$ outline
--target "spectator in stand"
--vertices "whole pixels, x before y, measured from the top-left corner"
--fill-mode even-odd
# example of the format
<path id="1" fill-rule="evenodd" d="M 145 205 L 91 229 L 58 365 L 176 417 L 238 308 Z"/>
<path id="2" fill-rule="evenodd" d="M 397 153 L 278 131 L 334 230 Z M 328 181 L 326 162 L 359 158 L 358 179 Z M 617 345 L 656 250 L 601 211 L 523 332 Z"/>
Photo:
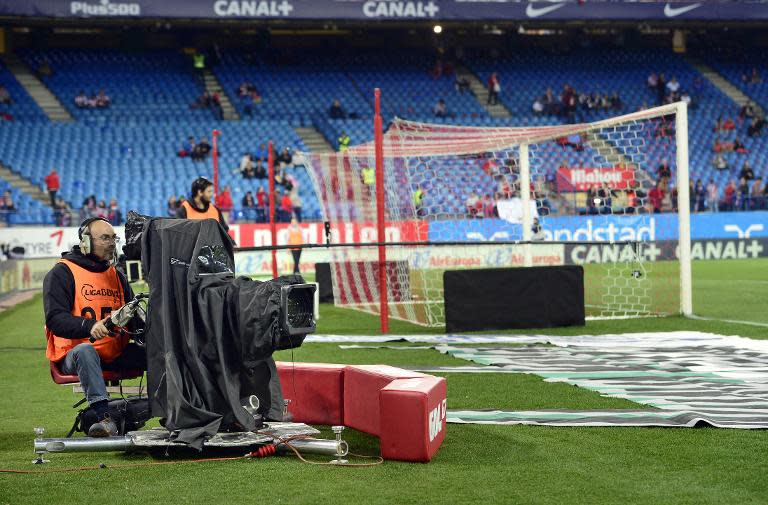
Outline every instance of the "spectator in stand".
<path id="1" fill-rule="evenodd" d="M 468 217 L 478 217 L 478 204 L 480 201 L 476 193 L 472 191 L 469 196 L 465 202 L 465 206 Z"/>
<path id="2" fill-rule="evenodd" d="M 114 226 L 118 226 L 123 223 L 123 219 L 121 211 L 117 203 L 116 199 L 112 198 L 110 202 L 108 210 L 108 219 L 110 223 Z"/>
<path id="3" fill-rule="evenodd" d="M 740 154 L 745 154 L 749 152 L 739 138 L 736 138 L 733 143 L 732 150 Z"/>
<path id="4" fill-rule="evenodd" d="M 52 208 L 56 208 L 56 195 L 60 188 L 60 180 L 57 172 L 54 167 L 49 174 L 44 179 L 47 189 L 48 190 Z"/>
<path id="5" fill-rule="evenodd" d="M 600 214 L 612 214 L 612 205 L 613 191 L 605 181 L 598 190 L 597 195 L 600 200 Z"/>
<path id="6" fill-rule="evenodd" d="M 532 106 L 532 110 L 535 116 L 540 116 L 544 114 L 544 106 L 540 98 L 536 98 L 533 103 Z"/>
<path id="7" fill-rule="evenodd" d="M 6 105 L 10 105 L 12 102 L 11 96 L 5 86 L 0 86 L 0 104 Z"/>
<path id="8" fill-rule="evenodd" d="M 664 102 L 666 94 L 666 80 L 664 74 L 659 74 L 657 81 L 656 87 L 657 105 L 661 105 L 665 103 Z"/>
<path id="9" fill-rule="evenodd" d="M 194 109 L 198 109 L 210 107 L 210 95 L 208 91 L 204 91 L 193 103 L 190 107 L 194 110 Z"/>
<path id="10" fill-rule="evenodd" d="M 470 84 L 466 77 L 462 76 L 462 77 L 457 76 L 454 85 L 455 90 L 460 94 L 464 94 L 466 92 L 470 89 Z"/>
<path id="11" fill-rule="evenodd" d="M 679 196 L 677 187 L 673 185 L 670 191 L 666 193 L 662 202 L 662 212 L 671 210 L 676 213 L 678 212 L 678 208 Z M 692 181 L 689 181 L 689 210 L 693 210 L 693 191 L 694 189 Z"/>
<path id="12" fill-rule="evenodd" d="M 545 110 L 545 114 L 550 115 L 555 115 L 559 114 L 559 109 L 557 105 L 557 102 L 551 88 L 548 88 L 542 98 L 542 102 L 544 106 Z"/>
<path id="13" fill-rule="evenodd" d="M 260 185 L 256 194 L 257 205 L 256 212 L 256 216 L 257 222 L 266 222 L 267 200 L 267 195 L 265 189 Z"/>
<path id="14" fill-rule="evenodd" d="M 743 211 L 749 210 L 750 206 L 750 188 L 747 179 L 741 176 L 737 190 L 738 208 Z"/>
<path id="15" fill-rule="evenodd" d="M 279 163 L 281 168 L 293 168 L 293 162 L 292 164 L 293 159 L 290 147 L 285 147 L 282 151 L 277 157 L 276 161 Z"/>
<path id="16" fill-rule="evenodd" d="M 707 206 L 710 212 L 715 212 L 715 213 L 719 211 L 718 205 L 719 193 L 719 189 L 716 183 L 713 178 L 710 178 L 708 183 L 706 189 Z"/>
<path id="17" fill-rule="evenodd" d="M 727 160 L 725 158 L 721 153 L 717 153 L 713 159 L 713 165 L 717 170 L 721 171 L 726 170 L 729 168 Z"/>
<path id="18" fill-rule="evenodd" d="M 215 197 L 215 206 L 219 209 L 223 216 L 226 221 L 229 222 L 230 214 L 233 209 L 233 202 L 231 194 L 230 186 L 224 186 L 223 190 Z"/>
<path id="19" fill-rule="evenodd" d="M 350 137 L 349 136 L 345 131 L 342 131 L 341 135 L 339 136 L 338 143 L 338 150 L 339 152 L 343 152 L 347 150 L 351 141 Z"/>
<path id="20" fill-rule="evenodd" d="M 108 107 L 111 103 L 111 99 L 106 93 L 104 89 L 100 89 L 99 93 L 95 98 L 95 108 L 104 108 Z"/>
<path id="21" fill-rule="evenodd" d="M 768 177 L 766 177 L 766 182 L 761 192 L 762 202 L 761 209 L 768 210 Z"/>
<path id="22" fill-rule="evenodd" d="M 735 183 L 732 179 L 726 187 L 724 191 L 724 195 L 721 207 L 722 210 L 727 211 L 731 211 L 735 210 L 736 191 L 736 187 Z"/>
<path id="23" fill-rule="evenodd" d="M 747 129 L 747 135 L 751 138 L 755 138 L 760 136 L 763 129 L 767 121 L 763 118 L 758 118 L 756 117 L 751 120 L 750 124 Z"/>
<path id="24" fill-rule="evenodd" d="M 673 76 L 671 80 L 666 84 L 666 88 L 669 94 L 674 95 L 678 93 L 680 89 L 680 84 L 677 80 L 675 76 Z"/>
<path id="25" fill-rule="evenodd" d="M 253 163 L 253 157 L 250 153 L 245 153 L 241 158 L 239 168 L 238 170 L 241 175 L 247 179 L 246 174 L 249 172 L 253 173 L 254 168 Z"/>
<path id="26" fill-rule="evenodd" d="M 201 161 L 205 160 L 212 149 L 206 138 L 203 137 L 200 141 L 194 148 L 192 154 L 192 161 Z"/>
<path id="27" fill-rule="evenodd" d="M 279 217 L 278 221 L 283 222 L 290 222 L 293 211 L 291 198 L 286 190 L 282 195 L 279 200 Z"/>
<path id="28" fill-rule="evenodd" d="M 756 67 L 753 67 L 749 74 L 745 73 L 742 74 L 742 81 L 746 84 L 760 84 L 762 81 L 761 75 Z"/>
<path id="29" fill-rule="evenodd" d="M 175 195 L 173 195 L 168 198 L 166 216 L 169 217 L 175 218 L 177 214 L 179 206 L 179 203 Z"/>
<path id="30" fill-rule="evenodd" d="M 266 145 L 262 143 L 255 152 L 252 157 L 253 160 L 267 160 L 268 156 L 268 151 Z"/>
<path id="31" fill-rule="evenodd" d="M 412 194 L 412 201 L 417 218 L 418 217 L 422 217 L 425 213 L 423 205 L 424 190 L 418 185 Z"/>
<path id="32" fill-rule="evenodd" d="M 755 178 L 754 173 L 748 161 L 745 161 L 739 174 L 739 178 L 742 179 L 742 178 L 748 181 Z"/>
<path id="33" fill-rule="evenodd" d="M 694 204 L 691 209 L 695 212 L 703 212 L 706 206 L 707 194 L 703 185 L 702 181 L 700 179 L 696 181 L 693 191 L 693 200 Z"/>
<path id="34" fill-rule="evenodd" d="M 267 169 L 265 161 L 262 159 L 260 159 L 255 163 L 253 175 L 256 179 L 267 179 L 268 177 Z"/>
<path id="35" fill-rule="evenodd" d="M 250 93 L 240 98 L 243 108 L 244 114 L 250 117 L 254 114 L 253 113 L 254 99 Z"/>
<path id="36" fill-rule="evenodd" d="M 97 205 L 94 212 L 94 216 L 107 220 L 109 216 L 109 212 L 105 200 L 100 200 Z"/>
<path id="37" fill-rule="evenodd" d="M 592 215 L 598 214 L 598 208 L 597 206 L 600 201 L 598 197 L 598 189 L 597 185 L 592 185 L 587 189 L 586 198 L 587 214 Z"/>
<path id="38" fill-rule="evenodd" d="M 748 118 L 750 119 L 756 116 L 754 106 L 752 102 L 748 101 L 740 110 L 739 115 L 740 120 L 744 120 Z"/>
<path id="39" fill-rule="evenodd" d="M 348 116 L 341 105 L 340 101 L 337 99 L 333 101 L 333 102 L 329 110 L 329 117 L 332 119 L 344 119 Z"/>
<path id="40" fill-rule="evenodd" d="M 487 84 L 488 93 L 487 102 L 488 105 L 493 105 L 498 104 L 499 98 L 499 94 L 501 90 L 501 86 L 500 81 L 498 75 L 494 71 L 489 78 Z"/>
<path id="41" fill-rule="evenodd" d="M 670 179 L 672 175 L 670 166 L 668 160 L 664 159 L 659 166 L 657 170 L 657 180 L 661 183 L 663 187 L 667 187 Z"/>
<path id="42" fill-rule="evenodd" d="M 241 201 L 241 206 L 245 220 L 248 221 L 256 221 L 256 204 L 255 200 L 251 191 L 247 191 Z"/>
<path id="43" fill-rule="evenodd" d="M 764 196 L 762 193 L 763 189 L 761 177 L 756 177 L 751 187 L 752 203 L 752 210 L 760 210 L 764 208 Z"/>
<path id="44" fill-rule="evenodd" d="M 651 190 L 648 194 L 648 200 L 653 213 L 660 213 L 662 208 L 662 202 L 664 198 L 665 194 L 664 189 L 660 180 Z"/>
<path id="45" fill-rule="evenodd" d="M 614 110 L 619 111 L 623 110 L 624 106 L 623 102 L 618 92 L 614 92 L 612 96 L 610 102 L 611 104 L 611 108 Z"/>
<path id="46" fill-rule="evenodd" d="M 441 97 L 436 104 L 433 109 L 434 116 L 438 118 L 444 118 L 448 117 L 448 114 L 445 101 Z"/>
<path id="47" fill-rule="evenodd" d="M 0 213 L 2 213 L 2 217 L 8 227 L 12 226 L 13 217 L 17 211 L 13 198 L 13 196 L 10 190 L 6 190 L 3 195 L 2 202 L 0 206 Z"/>
<path id="48" fill-rule="evenodd" d="M 190 136 L 182 145 L 181 150 L 177 153 L 179 157 L 187 157 L 192 155 L 194 151 L 196 145 L 194 136 Z"/>
<path id="49" fill-rule="evenodd" d="M 374 195 L 376 181 L 374 168 L 373 168 L 368 165 L 364 165 L 361 170 L 361 179 L 366 193 L 366 197 L 370 198 Z"/>
<path id="50" fill-rule="evenodd" d="M 497 215 L 497 211 L 495 202 L 490 194 L 486 194 L 483 198 L 482 205 L 483 205 L 482 209 L 482 213 L 483 217 L 488 218 L 492 218 Z"/>
<path id="51" fill-rule="evenodd" d="M 210 105 L 216 119 L 221 120 L 223 119 L 223 108 L 222 108 L 220 96 L 218 92 L 211 93 Z"/>
<path id="52" fill-rule="evenodd" d="M 658 82 L 658 75 L 654 72 L 652 72 L 648 77 L 646 81 L 646 86 L 650 89 L 655 90 L 657 86 Z"/>
<path id="53" fill-rule="evenodd" d="M 58 226 L 71 226 L 71 209 L 68 203 L 59 196 L 56 200 L 56 204 L 54 208 L 54 214 L 55 224 Z"/>
<path id="54" fill-rule="evenodd" d="M 84 90 L 82 90 L 74 97 L 74 102 L 77 108 L 87 108 L 88 106 L 88 98 Z"/>
<path id="55" fill-rule="evenodd" d="M 81 221 L 91 217 L 95 217 L 95 215 L 97 204 L 96 197 L 92 194 L 84 199 L 82 208 L 81 213 Z"/>

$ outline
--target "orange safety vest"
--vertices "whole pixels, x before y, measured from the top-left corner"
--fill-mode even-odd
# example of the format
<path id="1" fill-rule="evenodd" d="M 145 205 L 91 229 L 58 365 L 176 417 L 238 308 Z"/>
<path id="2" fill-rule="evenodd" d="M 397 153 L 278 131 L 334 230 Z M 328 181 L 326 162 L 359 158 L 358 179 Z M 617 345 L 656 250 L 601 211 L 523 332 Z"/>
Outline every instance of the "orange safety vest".
<path id="1" fill-rule="evenodd" d="M 209 204 L 207 211 L 203 212 L 198 210 L 186 200 L 181 204 L 186 210 L 187 219 L 201 220 L 202 219 L 213 219 L 219 222 L 219 212 L 213 204 Z"/>
<path id="2" fill-rule="evenodd" d="M 74 278 L 75 290 L 74 305 L 71 312 L 74 316 L 100 320 L 110 315 L 112 311 L 120 308 L 124 303 L 124 291 L 115 267 L 111 267 L 104 272 L 92 272 L 68 260 L 59 260 L 69 268 Z M 59 337 L 46 327 L 47 346 L 46 357 L 51 361 L 57 362 L 64 358 L 71 349 L 82 343 L 89 343 L 89 339 L 72 339 Z M 117 336 L 108 336 L 92 343 L 104 363 L 109 363 L 115 360 L 124 350 L 128 342 L 129 336 L 120 332 Z"/>
<path id="3" fill-rule="evenodd" d="M 297 227 L 297 228 L 289 227 L 288 245 L 303 245 L 302 229 Z M 298 248 L 291 248 L 291 250 L 301 250 Z"/>

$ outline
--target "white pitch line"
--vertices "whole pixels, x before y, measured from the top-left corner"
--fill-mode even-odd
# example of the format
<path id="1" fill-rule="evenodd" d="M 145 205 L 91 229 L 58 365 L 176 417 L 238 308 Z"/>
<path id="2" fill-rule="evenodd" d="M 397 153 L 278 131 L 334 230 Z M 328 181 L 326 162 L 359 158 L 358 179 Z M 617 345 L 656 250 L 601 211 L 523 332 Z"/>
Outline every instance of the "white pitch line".
<path id="1" fill-rule="evenodd" d="M 732 320 L 726 319 L 705 317 L 692 314 L 686 317 L 697 320 L 713 321 L 717 321 L 724 322 L 732 324 L 740 324 L 768 328 L 768 323 L 763 323 L 750 321 Z"/>

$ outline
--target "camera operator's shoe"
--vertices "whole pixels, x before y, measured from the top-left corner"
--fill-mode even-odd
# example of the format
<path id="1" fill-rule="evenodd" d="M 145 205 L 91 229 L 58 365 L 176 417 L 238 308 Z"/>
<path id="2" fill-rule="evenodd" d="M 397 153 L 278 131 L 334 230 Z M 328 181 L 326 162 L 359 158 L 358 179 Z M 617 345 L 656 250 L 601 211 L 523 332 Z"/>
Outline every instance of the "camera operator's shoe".
<path id="1" fill-rule="evenodd" d="M 116 425 L 112 419 L 107 415 L 102 421 L 95 423 L 89 428 L 88 433 L 88 437 L 94 437 L 98 438 L 109 437 L 118 435 L 118 430 Z"/>

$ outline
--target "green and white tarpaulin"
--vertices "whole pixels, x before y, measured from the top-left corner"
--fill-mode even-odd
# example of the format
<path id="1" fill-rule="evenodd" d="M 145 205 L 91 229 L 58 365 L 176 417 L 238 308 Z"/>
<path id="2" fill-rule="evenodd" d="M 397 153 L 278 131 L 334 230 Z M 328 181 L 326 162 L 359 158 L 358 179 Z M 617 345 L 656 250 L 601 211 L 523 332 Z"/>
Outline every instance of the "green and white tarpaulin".
<path id="1" fill-rule="evenodd" d="M 625 411 L 563 411 L 559 410 L 526 412 L 476 411 L 448 411 L 448 421 L 511 424 L 529 424 L 578 426 L 693 426 L 705 424 L 717 427 L 742 428 L 768 428 L 768 342 L 735 337 L 709 335 L 699 339 L 686 335 L 660 334 L 647 335 L 556 337 L 542 339 L 555 347 L 533 346 L 505 348 L 437 346 L 440 351 L 484 366 L 488 369 L 517 373 L 531 373 L 542 377 L 549 382 L 564 382 L 595 391 L 605 396 L 621 398 L 652 407 L 656 410 Z"/>
<path id="2" fill-rule="evenodd" d="M 537 375 L 549 382 L 563 382 L 599 392 L 603 396 L 621 398 L 649 406 L 648 410 L 602 410 L 598 411 L 544 410 L 523 412 L 448 410 L 447 421 L 455 423 L 503 424 L 527 424 L 561 426 L 665 426 L 688 427 L 704 425 L 745 429 L 768 428 L 768 341 L 696 332 L 667 332 L 577 336 L 513 335 L 426 335 L 359 337 L 316 336 L 317 341 L 379 343 L 403 340 L 411 342 L 436 344 L 435 348 L 454 357 L 470 361 L 476 365 L 419 369 L 426 372 L 461 373 L 528 373 Z M 516 347 L 493 347 L 480 344 L 529 344 Z M 456 344 L 477 344 L 472 347 L 457 347 Z"/>

